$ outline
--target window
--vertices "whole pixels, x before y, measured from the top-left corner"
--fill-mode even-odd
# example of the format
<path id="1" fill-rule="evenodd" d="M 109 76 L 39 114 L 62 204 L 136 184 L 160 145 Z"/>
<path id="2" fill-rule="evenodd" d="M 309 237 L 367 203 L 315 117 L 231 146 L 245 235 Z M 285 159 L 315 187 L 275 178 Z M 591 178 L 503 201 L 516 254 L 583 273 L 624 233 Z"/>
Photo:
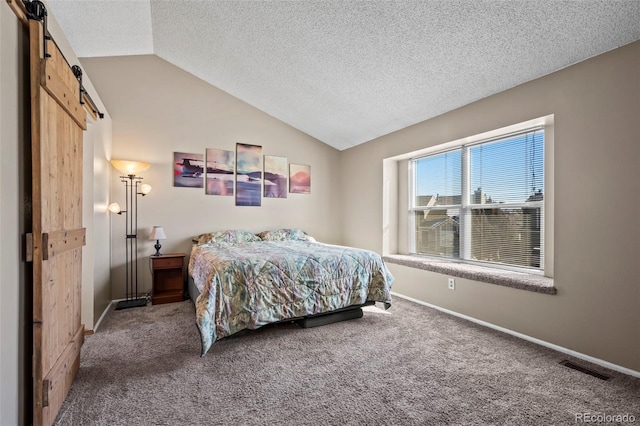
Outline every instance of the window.
<path id="1" fill-rule="evenodd" d="M 489 263 L 513 268 L 544 269 L 544 128 L 535 128 L 522 132 L 460 146 L 446 151 L 412 159 L 409 164 L 412 179 L 410 217 L 412 253 L 473 262 Z"/>

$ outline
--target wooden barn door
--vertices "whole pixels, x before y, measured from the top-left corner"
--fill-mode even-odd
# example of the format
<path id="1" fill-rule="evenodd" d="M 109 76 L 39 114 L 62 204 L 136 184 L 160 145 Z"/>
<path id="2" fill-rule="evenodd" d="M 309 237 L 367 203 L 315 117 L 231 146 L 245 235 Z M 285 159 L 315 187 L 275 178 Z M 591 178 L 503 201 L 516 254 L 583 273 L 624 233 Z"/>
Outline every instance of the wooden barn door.
<path id="1" fill-rule="evenodd" d="M 33 201 L 32 199 L 33 225 L 31 249 L 33 268 L 33 425 L 49 425 L 53 423 L 79 368 L 80 350 L 84 340 L 84 329 L 81 320 L 82 249 L 85 242 L 85 230 L 82 226 L 82 202 L 83 132 L 86 128 L 86 114 L 80 102 L 80 85 L 72 70 L 52 40 L 43 40 L 43 23 L 30 19 L 29 24 L 30 49 Z"/>

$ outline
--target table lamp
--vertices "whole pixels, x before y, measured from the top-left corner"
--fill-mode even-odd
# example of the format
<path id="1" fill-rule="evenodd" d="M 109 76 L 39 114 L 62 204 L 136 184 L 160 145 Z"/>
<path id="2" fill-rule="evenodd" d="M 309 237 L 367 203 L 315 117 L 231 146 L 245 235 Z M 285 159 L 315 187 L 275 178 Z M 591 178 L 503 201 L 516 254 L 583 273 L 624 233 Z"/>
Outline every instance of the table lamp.
<path id="1" fill-rule="evenodd" d="M 149 240 L 156 240 L 156 244 L 154 246 L 155 250 L 156 248 L 156 253 L 152 256 L 159 256 L 161 255 L 160 251 L 161 247 L 159 240 L 163 240 L 167 238 L 162 226 L 153 226 L 150 236 L 149 235 Z"/>

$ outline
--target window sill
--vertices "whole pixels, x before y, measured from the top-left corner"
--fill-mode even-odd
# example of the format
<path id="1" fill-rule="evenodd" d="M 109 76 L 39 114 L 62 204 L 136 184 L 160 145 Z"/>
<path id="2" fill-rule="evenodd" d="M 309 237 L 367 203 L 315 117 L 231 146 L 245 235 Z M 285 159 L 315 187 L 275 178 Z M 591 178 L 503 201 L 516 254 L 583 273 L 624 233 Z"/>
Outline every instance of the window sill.
<path id="1" fill-rule="evenodd" d="M 383 256 L 383 260 L 388 263 L 396 264 L 462 278 L 494 284 L 512 288 L 553 295 L 557 293 L 553 278 L 545 277 L 540 275 L 530 274 L 493 268 L 462 263 L 436 259 L 424 258 L 415 256 L 395 254 L 391 255 Z"/>

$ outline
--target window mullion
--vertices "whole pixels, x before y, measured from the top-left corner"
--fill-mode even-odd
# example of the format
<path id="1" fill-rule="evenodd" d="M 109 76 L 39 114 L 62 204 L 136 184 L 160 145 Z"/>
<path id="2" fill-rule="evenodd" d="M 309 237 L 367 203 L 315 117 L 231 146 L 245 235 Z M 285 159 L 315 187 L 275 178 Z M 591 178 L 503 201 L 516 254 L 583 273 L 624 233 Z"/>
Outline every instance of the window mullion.
<path id="1" fill-rule="evenodd" d="M 410 160 L 409 165 L 409 173 L 408 177 L 409 185 L 409 201 L 408 205 L 409 213 L 408 244 L 411 252 L 415 252 L 417 250 L 416 243 L 416 237 L 415 233 L 416 225 L 416 213 L 415 206 L 416 208 L 417 184 L 417 178 L 415 162 Z"/>
<path id="2" fill-rule="evenodd" d="M 471 213 L 469 209 L 470 200 L 469 196 L 470 180 L 470 166 L 469 146 L 463 146 L 461 160 L 462 160 L 461 193 L 460 226 L 460 259 L 470 259 L 471 251 L 472 226 L 471 225 Z"/>

